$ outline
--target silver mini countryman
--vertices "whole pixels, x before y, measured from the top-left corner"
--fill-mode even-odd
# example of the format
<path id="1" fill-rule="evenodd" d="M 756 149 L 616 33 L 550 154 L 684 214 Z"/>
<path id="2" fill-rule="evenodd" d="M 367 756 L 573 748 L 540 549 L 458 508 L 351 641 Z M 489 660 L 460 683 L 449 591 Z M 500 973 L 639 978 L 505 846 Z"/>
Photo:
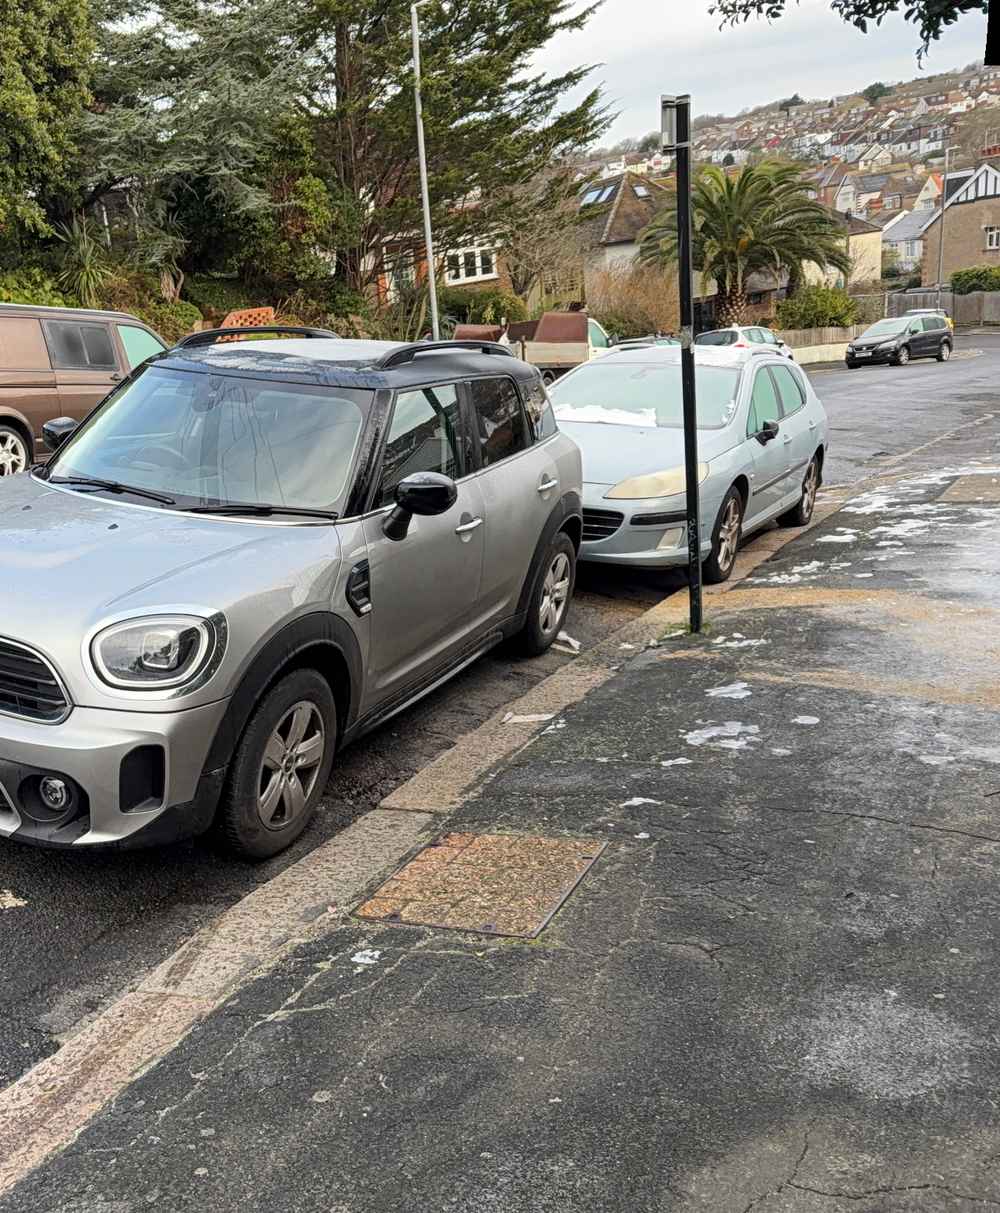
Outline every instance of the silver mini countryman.
<path id="1" fill-rule="evenodd" d="M 537 372 L 492 343 L 400 344 L 341 340 L 316 330 L 258 330 L 261 340 L 226 341 L 224 330 L 197 334 L 138 368 L 79 427 L 64 418 L 46 426 L 50 462 L 0 484 L 0 835 L 46 846 L 140 845 L 216 830 L 236 853 L 253 860 L 273 855 L 291 843 L 309 823 L 341 746 L 400 711 L 505 638 L 538 655 L 556 639 L 569 607 L 582 532 L 580 451 L 559 431 Z"/>

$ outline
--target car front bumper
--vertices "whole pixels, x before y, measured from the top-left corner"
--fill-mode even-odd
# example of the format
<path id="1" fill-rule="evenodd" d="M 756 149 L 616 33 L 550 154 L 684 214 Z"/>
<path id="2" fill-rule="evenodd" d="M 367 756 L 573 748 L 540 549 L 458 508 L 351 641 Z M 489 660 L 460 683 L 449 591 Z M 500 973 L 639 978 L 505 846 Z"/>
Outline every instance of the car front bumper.
<path id="1" fill-rule="evenodd" d="M 602 485 L 585 485 L 583 494 L 584 536 L 578 559 L 585 561 L 656 569 L 688 564 L 686 516 L 683 498 L 636 500 L 609 500 L 603 496 L 610 486 Z M 703 488 L 701 506 L 702 556 L 707 558 L 711 549 L 710 535 L 718 507 L 715 501 L 709 510 Z"/>
<path id="2" fill-rule="evenodd" d="M 845 356 L 845 361 L 848 366 L 858 366 L 872 364 L 888 364 L 896 354 L 897 350 L 885 350 L 866 355 L 848 351 Z"/>
<path id="3" fill-rule="evenodd" d="M 201 833 L 212 821 L 224 773 L 203 771 L 207 757 L 227 704 L 223 701 L 197 708 L 169 713 L 131 712 L 75 707 L 61 724 L 45 724 L 0 714 L 0 836 L 51 847 L 149 845 Z M 48 775 L 61 779 L 70 792 L 70 804 L 57 810 L 47 807 L 40 794 L 40 781 Z"/>

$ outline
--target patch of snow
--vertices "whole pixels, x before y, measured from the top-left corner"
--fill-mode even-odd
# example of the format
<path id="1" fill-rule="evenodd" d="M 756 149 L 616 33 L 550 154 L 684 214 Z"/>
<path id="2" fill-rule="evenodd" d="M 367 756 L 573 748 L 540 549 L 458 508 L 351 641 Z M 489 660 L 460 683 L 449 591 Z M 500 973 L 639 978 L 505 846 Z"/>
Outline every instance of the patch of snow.
<path id="1" fill-rule="evenodd" d="M 517 715 L 509 711 L 503 718 L 502 723 L 509 724 L 539 723 L 553 720 L 555 713 L 541 713 Z"/>
<path id="2" fill-rule="evenodd" d="M 857 537 L 856 533 L 851 534 L 844 534 L 820 536 L 816 541 L 823 543 L 852 543 Z"/>
<path id="3" fill-rule="evenodd" d="M 0 910 L 9 910 L 23 907 L 27 905 L 27 901 L 17 896 L 9 890 L 0 888 Z"/>
<path id="4" fill-rule="evenodd" d="M 693 764 L 691 759 L 683 757 L 682 757 L 661 761 L 660 765 L 665 768 L 680 765 L 689 765 Z"/>
<path id="5" fill-rule="evenodd" d="M 923 755 L 919 755 L 918 760 L 925 765 L 934 766 L 942 766 L 956 760 L 953 756 Z"/>
<path id="6" fill-rule="evenodd" d="M 793 718 L 792 723 L 800 725 L 805 725 L 810 726 L 818 724 L 820 722 L 818 717 L 807 715 L 801 715 Z"/>
<path id="7" fill-rule="evenodd" d="M 712 698 L 743 699 L 751 696 L 752 692 L 746 682 L 736 682 L 725 686 L 710 689 L 705 692 L 707 696 Z"/>
<path id="8" fill-rule="evenodd" d="M 802 574 L 812 573 L 824 567 L 822 561 L 814 560 L 807 563 L 793 567 L 792 572 Z"/>
<path id="9" fill-rule="evenodd" d="M 717 725 L 710 725 L 682 734 L 683 739 L 691 746 L 709 745 L 714 748 L 735 749 L 745 749 L 750 743 L 759 741 L 760 728 L 756 725 L 749 725 L 736 721 L 728 721 Z"/>
<path id="10" fill-rule="evenodd" d="M 770 750 L 771 754 L 777 756 L 788 756 L 792 754 L 792 751 L 788 749 L 779 747 L 775 747 Z"/>
<path id="11" fill-rule="evenodd" d="M 645 832 L 641 832 L 633 836 L 637 839 L 642 840 L 649 839 L 650 837 L 649 833 Z"/>
<path id="12" fill-rule="evenodd" d="M 853 576 L 857 579 L 871 578 L 874 577 L 874 574 L 869 572 L 870 573 L 864 573 L 854 574 Z"/>
<path id="13" fill-rule="evenodd" d="M 377 964 L 382 952 L 379 950 L 367 948 L 359 951 L 353 955 L 351 959 L 352 963 L 365 966 L 371 966 Z"/>
<path id="14" fill-rule="evenodd" d="M 624 808 L 636 807 L 643 805 L 659 805 L 664 802 L 639 796 L 631 799 L 618 806 Z"/>

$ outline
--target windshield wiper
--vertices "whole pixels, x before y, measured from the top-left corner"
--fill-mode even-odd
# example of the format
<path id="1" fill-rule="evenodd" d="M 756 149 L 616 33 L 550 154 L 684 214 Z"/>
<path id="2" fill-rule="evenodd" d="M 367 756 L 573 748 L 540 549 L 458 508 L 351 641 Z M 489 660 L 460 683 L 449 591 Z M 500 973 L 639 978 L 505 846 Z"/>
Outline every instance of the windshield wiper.
<path id="1" fill-rule="evenodd" d="M 168 495 L 147 489 L 124 484 L 120 482 L 83 476 L 54 477 L 50 475 L 45 478 L 48 483 L 55 485 L 78 485 L 99 488 L 117 494 L 127 493 L 142 497 L 167 505 L 176 505 L 175 499 Z"/>
<path id="2" fill-rule="evenodd" d="M 340 515 L 334 511 L 276 505 L 254 504 L 221 504 L 219 505 L 200 505 L 186 508 L 185 513 L 262 517 L 274 515 L 285 515 L 322 518 L 335 521 Z"/>

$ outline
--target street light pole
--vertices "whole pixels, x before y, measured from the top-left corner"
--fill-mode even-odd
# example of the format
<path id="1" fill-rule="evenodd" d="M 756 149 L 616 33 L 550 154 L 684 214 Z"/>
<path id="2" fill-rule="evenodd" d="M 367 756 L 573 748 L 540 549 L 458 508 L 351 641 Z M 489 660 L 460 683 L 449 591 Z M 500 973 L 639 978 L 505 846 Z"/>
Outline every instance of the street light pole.
<path id="1" fill-rule="evenodd" d="M 676 183 L 682 398 L 685 458 L 686 520 L 688 551 L 689 615 L 691 633 L 699 633 L 702 626 L 702 586 L 696 385 L 693 338 L 692 232 L 690 198 L 690 95 L 661 96 L 661 134 L 663 151 L 674 153 Z"/>
<path id="2" fill-rule="evenodd" d="M 440 340 L 440 331 L 436 282 L 436 273 L 433 243 L 428 178 L 424 134 L 421 89 L 420 35 L 418 8 L 429 0 L 418 0 L 410 6 L 414 76 L 414 96 L 423 218 L 432 336 L 434 341 Z"/>
<path id="3" fill-rule="evenodd" d="M 947 200 L 947 184 L 950 152 L 954 150 L 959 150 L 959 145 L 953 145 L 945 148 L 944 172 L 941 196 L 941 210 L 939 232 L 939 243 L 937 273 L 937 307 L 941 309 L 945 223 L 946 217 L 945 204 Z"/>

